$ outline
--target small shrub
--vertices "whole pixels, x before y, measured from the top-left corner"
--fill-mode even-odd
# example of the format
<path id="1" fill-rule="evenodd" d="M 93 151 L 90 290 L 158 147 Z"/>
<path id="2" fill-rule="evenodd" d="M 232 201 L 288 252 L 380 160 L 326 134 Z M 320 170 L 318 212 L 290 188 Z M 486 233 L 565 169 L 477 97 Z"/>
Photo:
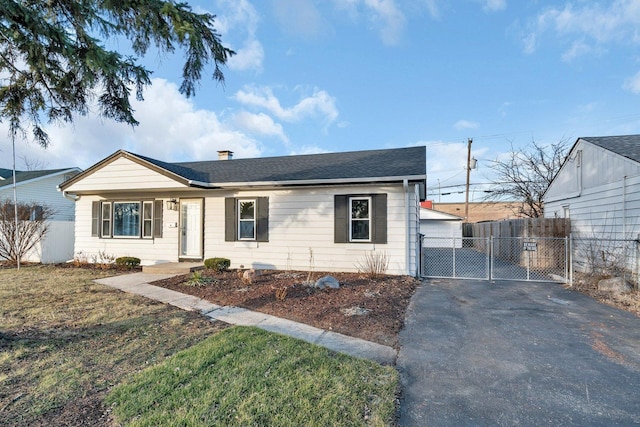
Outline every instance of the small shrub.
<path id="1" fill-rule="evenodd" d="M 124 256 L 125 257 L 120 257 L 116 258 L 115 262 L 117 266 L 121 267 L 125 267 L 131 269 L 140 265 L 141 260 L 140 259 L 136 257 Z"/>
<path id="2" fill-rule="evenodd" d="M 377 278 L 385 274 L 388 268 L 389 260 L 387 253 L 382 251 L 372 251 L 365 253 L 363 258 L 355 265 L 358 271 L 365 274 L 368 278 L 373 279 Z"/>
<path id="3" fill-rule="evenodd" d="M 214 278 L 204 276 L 201 271 L 194 271 L 191 275 L 190 279 L 184 283 L 188 286 L 205 286 L 211 283 L 217 282 Z"/>
<path id="4" fill-rule="evenodd" d="M 275 295 L 276 299 L 280 301 L 284 301 L 287 295 L 287 287 L 283 287 L 275 290 Z"/>
<path id="5" fill-rule="evenodd" d="M 205 268 L 213 270 L 217 272 L 221 272 L 227 270 L 230 266 L 230 260 L 226 258 L 221 258 L 215 257 L 217 258 L 209 258 L 204 260 L 204 264 Z"/>
<path id="6" fill-rule="evenodd" d="M 114 255 L 110 255 L 104 251 L 99 251 L 97 255 L 91 255 L 91 262 L 99 267 L 104 270 L 109 269 L 114 262 L 116 258 Z"/>
<path id="7" fill-rule="evenodd" d="M 73 261 L 73 266 L 78 267 L 84 266 L 88 264 L 88 260 L 87 255 L 82 251 L 80 251 L 75 254 Z"/>

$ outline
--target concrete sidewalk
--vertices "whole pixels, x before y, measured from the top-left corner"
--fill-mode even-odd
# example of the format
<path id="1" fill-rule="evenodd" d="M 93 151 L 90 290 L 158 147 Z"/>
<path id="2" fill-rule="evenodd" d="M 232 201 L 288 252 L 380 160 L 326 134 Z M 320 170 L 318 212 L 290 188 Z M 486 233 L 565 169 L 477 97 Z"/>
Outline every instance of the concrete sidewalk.
<path id="1" fill-rule="evenodd" d="M 233 306 L 220 306 L 196 297 L 149 284 L 151 282 L 172 277 L 176 274 L 162 274 L 135 273 L 95 280 L 95 282 L 127 292 L 172 305 L 188 311 L 198 311 L 213 320 L 217 320 L 236 325 L 251 326 L 293 337 L 343 353 L 356 357 L 370 360 L 383 364 L 394 364 L 397 354 L 396 350 L 390 347 L 360 339 L 320 329 L 304 324 Z"/>

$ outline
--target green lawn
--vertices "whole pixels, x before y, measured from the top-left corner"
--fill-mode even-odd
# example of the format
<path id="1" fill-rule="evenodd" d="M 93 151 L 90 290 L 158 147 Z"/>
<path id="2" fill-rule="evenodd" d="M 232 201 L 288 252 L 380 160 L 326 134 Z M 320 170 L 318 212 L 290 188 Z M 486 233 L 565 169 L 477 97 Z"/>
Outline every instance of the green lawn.
<path id="1" fill-rule="evenodd" d="M 91 282 L 96 278 L 111 274 L 95 270 L 35 266 L 25 268 L 0 270 L 0 425 L 58 425 L 63 424 L 112 425 L 112 418 L 125 425 L 393 425 L 395 413 L 394 403 L 399 377 L 394 369 L 338 354 L 300 341 L 250 328 L 225 328 L 221 323 L 213 324 L 199 315 L 119 292 Z"/>

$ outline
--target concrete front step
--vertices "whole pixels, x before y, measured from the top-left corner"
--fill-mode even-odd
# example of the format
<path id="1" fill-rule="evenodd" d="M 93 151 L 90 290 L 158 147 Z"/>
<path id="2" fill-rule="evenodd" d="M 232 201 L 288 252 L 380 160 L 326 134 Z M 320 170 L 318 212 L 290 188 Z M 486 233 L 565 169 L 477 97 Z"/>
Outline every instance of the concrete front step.
<path id="1" fill-rule="evenodd" d="M 144 266 L 142 268 L 142 273 L 161 274 L 187 274 L 199 270 L 204 269 L 204 263 L 184 262 L 171 262 L 169 263 L 164 263 L 152 265 Z"/>

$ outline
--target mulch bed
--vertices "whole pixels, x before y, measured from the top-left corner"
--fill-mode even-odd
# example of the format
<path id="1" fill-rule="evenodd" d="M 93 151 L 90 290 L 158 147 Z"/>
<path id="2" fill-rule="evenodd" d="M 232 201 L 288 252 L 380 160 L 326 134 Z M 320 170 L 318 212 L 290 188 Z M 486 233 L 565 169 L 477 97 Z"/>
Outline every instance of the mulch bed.
<path id="1" fill-rule="evenodd" d="M 264 270 L 249 283 L 243 281 L 237 271 L 216 272 L 204 270 L 199 284 L 190 283 L 191 275 L 183 275 L 152 283 L 159 286 L 196 296 L 216 304 L 237 306 L 292 320 L 328 330 L 398 348 L 398 335 L 404 324 L 404 316 L 411 297 L 419 283 L 417 279 L 406 276 L 393 276 L 387 275 L 372 279 L 360 273 L 332 273 L 314 272 L 312 278 L 316 280 L 326 275 L 334 276 L 341 283 L 338 289 L 319 289 L 307 284 L 309 272 Z"/>

